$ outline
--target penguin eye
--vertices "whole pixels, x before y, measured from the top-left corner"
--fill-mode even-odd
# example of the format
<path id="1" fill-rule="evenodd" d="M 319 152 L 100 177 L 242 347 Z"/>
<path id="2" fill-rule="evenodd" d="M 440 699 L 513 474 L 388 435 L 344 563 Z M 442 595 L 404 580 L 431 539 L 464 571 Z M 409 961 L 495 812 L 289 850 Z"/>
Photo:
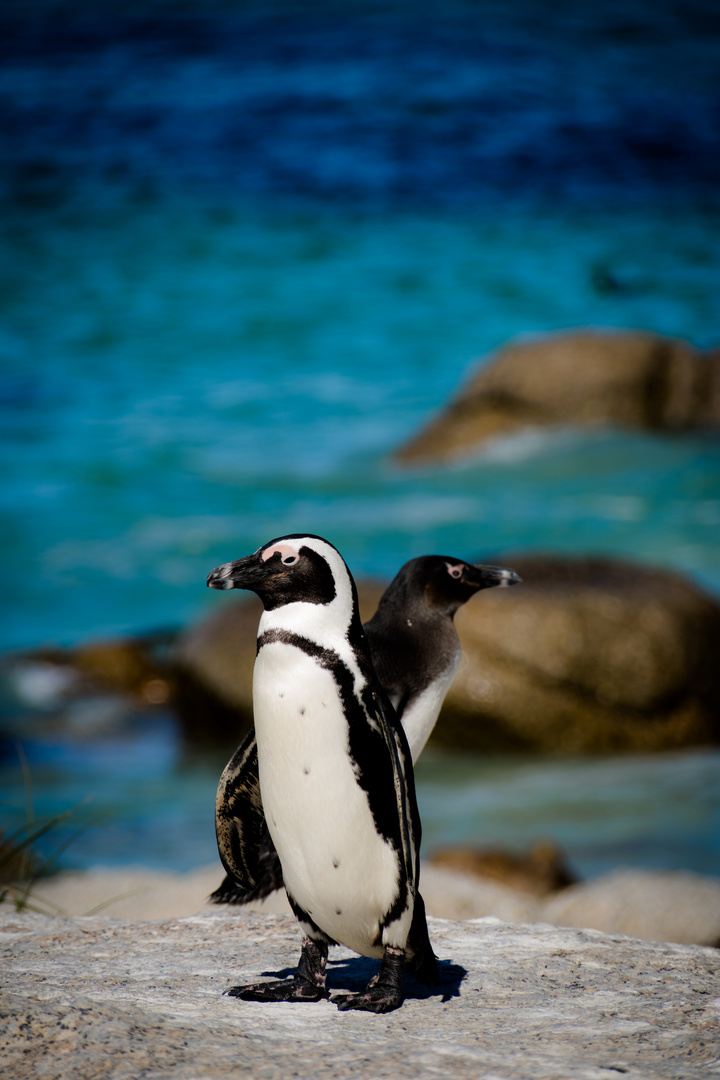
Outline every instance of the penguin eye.
<path id="1" fill-rule="evenodd" d="M 455 579 L 460 579 L 462 576 L 462 567 L 459 565 L 451 565 L 446 563 L 447 568 L 450 576 Z"/>
<path id="2" fill-rule="evenodd" d="M 284 565 L 292 565 L 298 562 L 298 556 L 294 554 L 290 554 L 285 556 L 282 560 Z"/>

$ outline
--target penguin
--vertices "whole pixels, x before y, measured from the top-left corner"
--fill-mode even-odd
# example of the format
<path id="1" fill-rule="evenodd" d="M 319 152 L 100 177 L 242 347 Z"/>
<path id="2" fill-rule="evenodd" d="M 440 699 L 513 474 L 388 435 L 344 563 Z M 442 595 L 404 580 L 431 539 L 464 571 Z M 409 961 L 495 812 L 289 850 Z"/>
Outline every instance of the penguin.
<path id="1" fill-rule="evenodd" d="M 502 567 L 470 564 L 462 560 L 436 555 L 417 557 L 404 564 L 382 596 L 375 614 L 364 627 L 378 678 L 391 701 L 406 733 L 414 764 L 419 757 L 434 727 L 446 694 L 455 677 L 461 658 L 461 647 L 454 621 L 457 610 L 479 591 L 494 586 L 507 587 L 520 582 L 521 578 L 514 570 Z"/>
<path id="2" fill-rule="evenodd" d="M 375 673 L 360 618 L 355 583 L 341 555 L 331 543 L 315 535 L 294 534 L 274 539 L 249 556 L 216 567 L 207 578 L 210 588 L 250 588 L 263 602 L 253 679 L 257 774 L 266 825 L 280 861 L 286 892 L 303 934 L 299 967 L 292 978 L 232 988 L 229 993 L 246 1001 L 304 1001 L 328 998 L 325 969 L 329 945 L 338 943 L 381 962 L 380 971 L 361 992 L 333 996 L 338 1008 L 387 1013 L 403 1004 L 402 974 L 406 965 L 422 982 L 437 983 L 437 962 L 430 943 L 422 898 L 418 890 L 420 826 L 409 745 Z"/>
<path id="3" fill-rule="evenodd" d="M 454 678 L 461 659 L 461 647 L 453 619 L 458 609 L 480 590 L 496 586 L 507 587 L 522 581 L 513 569 L 484 565 L 475 565 L 453 557 L 428 554 L 406 562 L 385 591 L 374 616 L 364 626 L 375 671 L 407 736 L 414 765 L 419 757 L 433 729 L 446 694 Z M 209 898 L 216 903 L 245 904 L 268 895 L 283 887 L 281 866 L 264 823 L 257 773 L 257 758 L 254 729 L 250 730 L 224 771 L 218 789 L 216 804 L 216 831 L 219 851 L 227 876 Z M 251 859 L 253 886 L 248 888 L 245 870 Z"/>
<path id="4" fill-rule="evenodd" d="M 381 597 L 376 614 L 364 627 L 376 673 L 395 709 L 395 718 L 402 722 L 415 764 L 436 722 L 444 697 L 454 678 L 462 653 L 454 622 L 455 612 L 480 589 L 517 584 L 521 579 L 515 571 L 502 567 L 475 565 L 456 558 L 430 554 L 406 562 Z M 224 771 L 218 789 L 216 804 L 216 829 L 219 851 L 227 876 L 211 897 L 212 902 L 242 904 L 264 897 L 283 886 L 282 871 L 264 822 L 257 773 L 256 733 L 251 729 Z M 246 867 L 251 864 L 253 887 L 247 887 Z"/>

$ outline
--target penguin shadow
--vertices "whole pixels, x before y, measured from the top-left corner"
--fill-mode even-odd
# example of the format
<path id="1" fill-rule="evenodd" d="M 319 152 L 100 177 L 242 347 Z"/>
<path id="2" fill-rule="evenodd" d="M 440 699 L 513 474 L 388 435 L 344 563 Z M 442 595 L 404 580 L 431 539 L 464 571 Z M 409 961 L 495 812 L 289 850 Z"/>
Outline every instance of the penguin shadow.
<path id="1" fill-rule="evenodd" d="M 459 995 L 461 984 L 468 974 L 467 969 L 449 960 L 438 960 L 438 983 L 434 986 L 427 985 L 414 978 L 410 972 L 405 973 L 403 985 L 405 999 L 429 999 L 440 995 L 442 1004 Z M 371 978 L 378 972 L 378 961 L 361 957 L 334 960 L 329 957 L 327 965 L 327 988 L 331 993 L 347 991 L 352 993 L 364 991 Z M 295 974 L 296 967 L 288 967 L 275 971 L 262 971 L 262 976 L 277 979 L 287 978 Z"/>

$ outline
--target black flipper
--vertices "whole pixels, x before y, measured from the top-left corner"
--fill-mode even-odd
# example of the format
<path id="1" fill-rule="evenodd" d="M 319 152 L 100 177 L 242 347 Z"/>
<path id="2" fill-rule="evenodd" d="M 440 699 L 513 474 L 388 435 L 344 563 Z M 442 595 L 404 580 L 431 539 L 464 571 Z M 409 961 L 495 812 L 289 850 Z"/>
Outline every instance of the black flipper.
<path id="1" fill-rule="evenodd" d="M 256 900 L 261 900 L 274 892 L 283 889 L 284 883 L 281 864 L 274 845 L 265 825 L 259 848 L 256 884 L 253 888 L 243 889 L 228 873 L 220 886 L 209 896 L 212 902 L 233 905 L 244 905 Z"/>
<path id="2" fill-rule="evenodd" d="M 380 723 L 391 759 L 396 803 L 400 825 L 402 858 L 405 875 L 413 891 L 416 887 L 419 868 L 417 864 L 420 842 L 420 820 L 417 811 L 414 784 L 414 774 L 408 785 L 408 771 L 413 775 L 411 756 L 404 730 L 396 719 L 396 715 L 389 701 L 382 696 L 377 701 L 376 720 Z"/>
<path id="3" fill-rule="evenodd" d="M 267 831 L 260 793 L 258 774 L 257 746 L 254 729 L 251 729 L 224 770 L 219 783 L 216 800 L 216 832 L 219 854 L 232 886 L 245 893 L 258 888 L 260 874 L 260 855 L 263 838 Z M 227 878 L 210 898 L 223 903 L 227 882 Z"/>

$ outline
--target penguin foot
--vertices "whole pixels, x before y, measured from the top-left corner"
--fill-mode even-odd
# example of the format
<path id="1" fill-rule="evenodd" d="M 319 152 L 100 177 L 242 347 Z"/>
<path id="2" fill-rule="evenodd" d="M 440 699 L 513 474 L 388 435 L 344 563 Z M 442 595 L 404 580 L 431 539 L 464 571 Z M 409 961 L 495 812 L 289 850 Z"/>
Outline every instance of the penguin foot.
<path id="1" fill-rule="evenodd" d="M 225 991 L 226 995 L 248 1000 L 268 1002 L 273 1001 L 316 1001 L 325 999 L 330 996 L 326 988 L 326 966 L 328 950 L 327 944 L 304 936 L 302 942 L 300 959 L 297 971 L 293 978 L 233 987 Z"/>
<path id="2" fill-rule="evenodd" d="M 393 993 L 384 988 L 375 986 L 357 994 L 336 995 L 331 998 L 332 1002 L 337 1005 L 339 1011 L 355 1010 L 382 1013 L 390 1012 L 400 1007 L 403 1002 L 403 993 Z"/>
<path id="3" fill-rule="evenodd" d="M 328 991 L 323 988 L 296 976 L 288 979 L 232 987 L 225 991 L 226 995 L 249 1001 L 273 1002 L 294 1001 L 308 1002 L 322 1000 L 329 997 Z"/>
<path id="4" fill-rule="evenodd" d="M 340 1011 L 355 1010 L 383 1013 L 395 1010 L 400 1007 L 403 1001 L 402 985 L 405 955 L 404 950 L 391 946 L 386 946 L 381 966 L 380 972 L 372 978 L 365 991 L 357 994 L 342 994 L 333 996 L 331 1000 Z"/>

